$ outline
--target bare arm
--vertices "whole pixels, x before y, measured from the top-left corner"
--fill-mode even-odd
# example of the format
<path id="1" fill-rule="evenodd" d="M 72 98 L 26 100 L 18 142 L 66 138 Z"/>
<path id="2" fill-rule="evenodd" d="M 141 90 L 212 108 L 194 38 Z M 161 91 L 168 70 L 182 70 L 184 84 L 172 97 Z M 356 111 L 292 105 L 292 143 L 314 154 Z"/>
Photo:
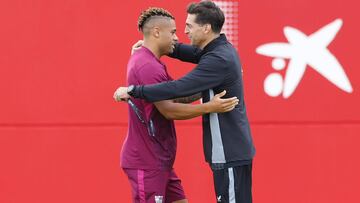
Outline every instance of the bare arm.
<path id="1" fill-rule="evenodd" d="M 181 120 L 190 119 L 204 114 L 216 112 L 217 113 L 227 112 L 230 111 L 238 104 L 239 100 L 235 97 L 224 99 L 219 98 L 225 95 L 226 91 L 224 91 L 214 96 L 212 100 L 206 103 L 202 104 L 195 104 L 197 105 L 189 104 L 176 103 L 171 100 L 166 100 L 153 103 L 156 107 L 164 117 L 170 120 Z"/>
<path id="2" fill-rule="evenodd" d="M 177 103 L 184 103 L 186 104 L 191 103 L 198 100 L 202 97 L 201 93 L 197 93 L 197 94 L 187 97 L 185 97 L 174 99 L 174 102 Z"/>

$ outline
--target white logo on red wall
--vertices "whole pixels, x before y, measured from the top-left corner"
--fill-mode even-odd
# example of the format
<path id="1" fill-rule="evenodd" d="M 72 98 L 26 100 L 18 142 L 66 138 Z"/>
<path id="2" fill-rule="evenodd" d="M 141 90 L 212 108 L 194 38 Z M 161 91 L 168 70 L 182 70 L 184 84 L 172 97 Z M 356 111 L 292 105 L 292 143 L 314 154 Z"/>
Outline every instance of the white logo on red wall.
<path id="1" fill-rule="evenodd" d="M 272 66 L 276 72 L 285 69 L 286 63 L 286 59 L 288 59 L 288 66 L 285 72 L 285 77 L 283 78 L 281 74 L 277 72 L 269 74 L 264 81 L 264 91 L 270 96 L 275 97 L 280 95 L 282 93 L 283 98 L 288 98 L 293 94 L 304 75 L 307 67 L 311 67 L 322 76 L 339 88 L 344 91 L 350 93 L 353 91 L 351 84 L 342 66 L 336 58 L 327 48 L 327 47 L 334 39 L 342 25 L 342 19 L 337 19 L 310 35 L 307 37 L 304 33 L 297 29 L 289 26 L 284 27 L 284 33 L 289 43 L 278 42 L 268 43 L 257 47 L 256 52 L 262 55 L 273 57 Z"/>

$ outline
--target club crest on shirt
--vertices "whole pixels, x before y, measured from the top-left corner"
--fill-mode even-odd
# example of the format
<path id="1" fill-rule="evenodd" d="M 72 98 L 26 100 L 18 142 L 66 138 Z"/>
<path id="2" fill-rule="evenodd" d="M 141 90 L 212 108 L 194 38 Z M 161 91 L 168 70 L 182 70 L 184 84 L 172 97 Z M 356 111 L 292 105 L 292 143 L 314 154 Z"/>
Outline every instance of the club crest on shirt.
<path id="1" fill-rule="evenodd" d="M 155 196 L 155 203 L 163 203 L 163 196 Z"/>

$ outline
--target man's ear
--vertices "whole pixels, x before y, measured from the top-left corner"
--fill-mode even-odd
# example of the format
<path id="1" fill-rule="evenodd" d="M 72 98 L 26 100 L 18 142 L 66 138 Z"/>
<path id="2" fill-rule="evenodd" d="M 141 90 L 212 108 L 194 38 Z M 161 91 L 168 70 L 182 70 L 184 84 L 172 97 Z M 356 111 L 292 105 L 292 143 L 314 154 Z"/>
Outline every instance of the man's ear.
<path id="1" fill-rule="evenodd" d="M 211 24 L 205 24 L 204 27 L 204 32 L 207 34 L 212 31 L 211 26 Z"/>
<path id="2" fill-rule="evenodd" d="M 154 27 L 152 31 L 152 35 L 156 38 L 159 38 L 160 36 L 160 28 L 158 27 Z"/>

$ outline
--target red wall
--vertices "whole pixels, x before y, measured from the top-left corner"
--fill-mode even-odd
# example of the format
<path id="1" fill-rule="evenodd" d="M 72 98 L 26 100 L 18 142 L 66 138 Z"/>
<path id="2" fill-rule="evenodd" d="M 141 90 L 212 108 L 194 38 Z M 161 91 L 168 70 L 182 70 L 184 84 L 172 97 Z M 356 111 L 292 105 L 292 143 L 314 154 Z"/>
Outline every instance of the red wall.
<path id="1" fill-rule="evenodd" d="M 125 73 L 131 45 L 141 37 L 136 28 L 136 21 L 140 11 L 150 6 L 165 7 L 176 16 L 179 37 L 182 41 L 189 42 L 184 34 L 185 8 L 190 1 L 138 0 L 130 3 L 110 0 L 101 1 L 89 0 L 56 1 L 34 0 L 1 0 L 0 8 L 0 203 L 66 203 L 78 202 L 99 203 L 130 202 L 130 189 L 126 177 L 119 167 L 119 155 L 127 126 L 126 105 L 113 102 L 112 95 L 117 86 L 125 83 Z M 290 0 L 256 1 L 245 0 L 238 3 L 238 48 L 243 64 L 246 102 L 257 151 L 254 166 L 254 202 L 279 203 L 337 203 L 341 202 L 354 203 L 360 202 L 359 190 L 360 186 L 360 164 L 358 160 L 360 139 L 360 95 L 357 91 L 360 87 L 358 51 L 360 31 L 357 21 L 360 17 L 358 10 L 360 4 L 355 0 L 306 0 L 300 1 Z M 263 84 L 266 77 L 276 71 L 271 68 L 272 58 L 257 54 L 255 50 L 260 45 L 272 42 L 287 42 L 283 32 L 284 26 L 292 26 L 309 35 L 338 18 L 342 19 L 343 25 L 328 48 L 341 64 L 354 89 L 352 93 L 343 92 L 309 66 L 294 93 L 288 98 L 268 96 L 264 91 Z M 176 123 L 179 143 L 175 169 L 182 180 L 190 202 L 203 203 L 214 202 L 214 196 L 211 173 L 204 161 L 202 151 L 200 118 Z M 193 66 L 164 58 L 172 75 L 177 78 L 189 71 Z M 278 72 L 285 76 L 285 70 Z"/>

